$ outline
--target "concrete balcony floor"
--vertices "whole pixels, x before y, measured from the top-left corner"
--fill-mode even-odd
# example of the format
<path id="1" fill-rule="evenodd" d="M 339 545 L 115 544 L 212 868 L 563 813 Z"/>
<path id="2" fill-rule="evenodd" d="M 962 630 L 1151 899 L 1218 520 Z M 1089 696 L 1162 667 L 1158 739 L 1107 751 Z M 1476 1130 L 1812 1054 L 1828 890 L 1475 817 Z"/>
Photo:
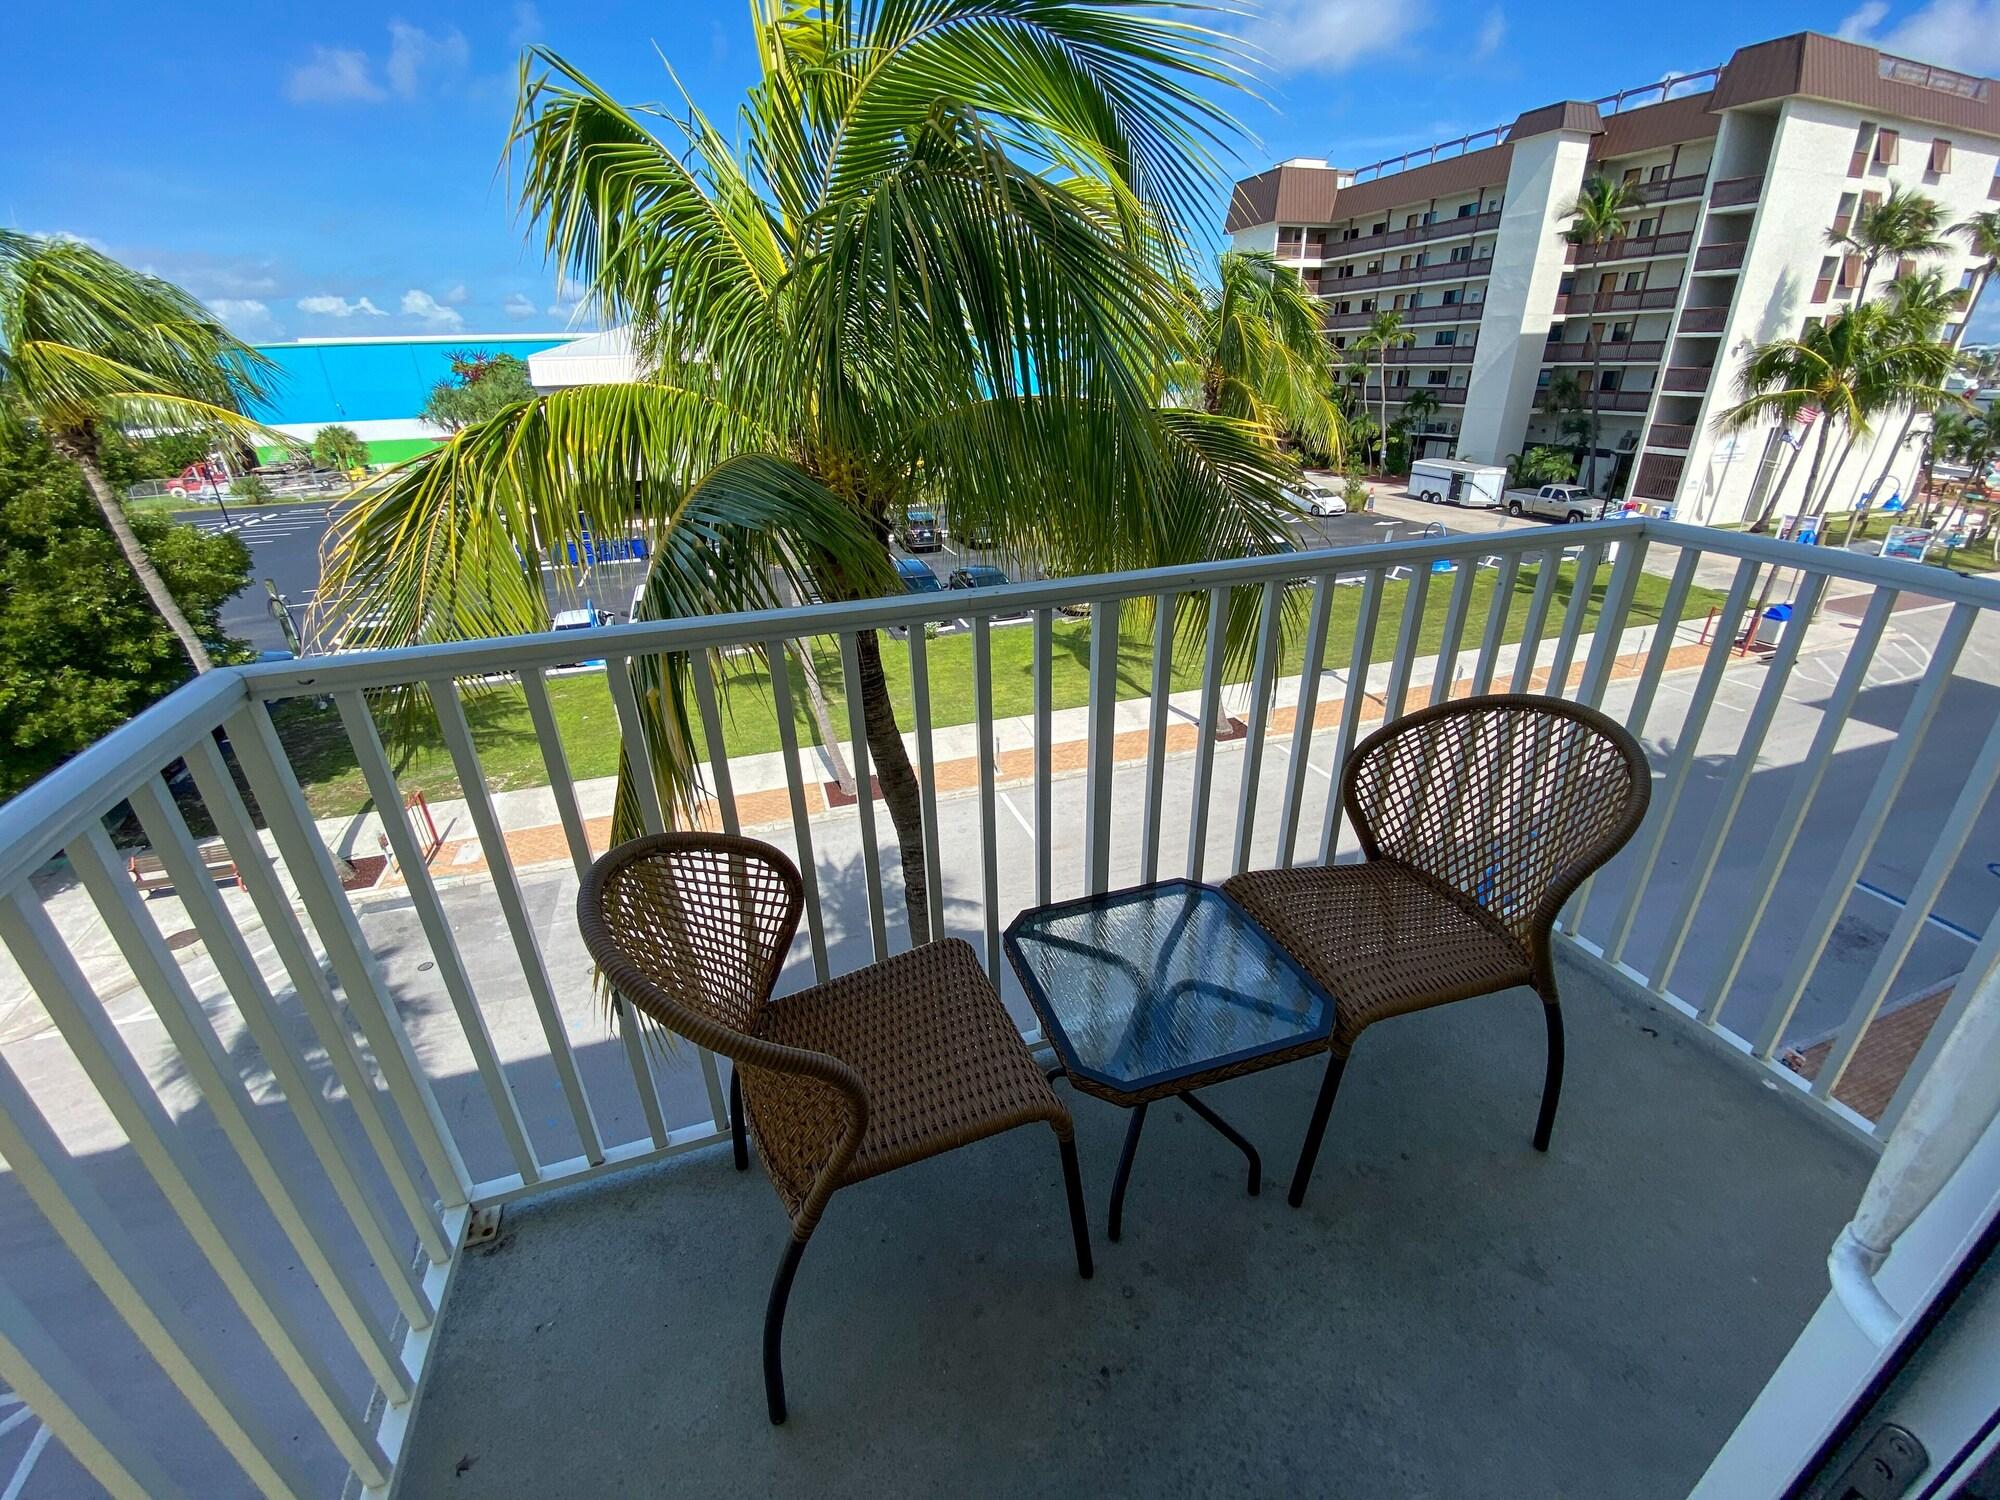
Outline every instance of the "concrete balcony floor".
<path id="1" fill-rule="evenodd" d="M 1107 1196 L 1127 1114 L 1089 1098 L 1074 1100 L 1098 1269 L 1091 1283 L 1076 1277 L 1053 1137 L 1027 1129 L 838 1194 L 805 1255 L 786 1329 L 791 1422 L 767 1424 L 759 1364 L 760 1320 L 787 1223 L 758 1166 L 739 1176 L 721 1147 L 510 1204 L 498 1239 L 458 1268 L 398 1478 L 400 1496 L 1286 1495 L 1680 1497 L 1698 1477 L 1825 1292 L 1824 1252 L 1862 1190 L 1868 1153 L 1582 959 L 1564 958 L 1570 1073 L 1550 1155 L 1529 1147 L 1544 1045 L 1534 1000 L 1521 991 L 1383 1023 L 1357 1045 L 1305 1209 L 1291 1211 L 1283 1194 L 1321 1069 L 1315 1061 L 1229 1083 L 1208 1095 L 1265 1153 L 1266 1193 L 1247 1198 L 1240 1155 L 1179 1105 L 1155 1109 L 1135 1169 L 1122 1244 L 1103 1240 Z"/>

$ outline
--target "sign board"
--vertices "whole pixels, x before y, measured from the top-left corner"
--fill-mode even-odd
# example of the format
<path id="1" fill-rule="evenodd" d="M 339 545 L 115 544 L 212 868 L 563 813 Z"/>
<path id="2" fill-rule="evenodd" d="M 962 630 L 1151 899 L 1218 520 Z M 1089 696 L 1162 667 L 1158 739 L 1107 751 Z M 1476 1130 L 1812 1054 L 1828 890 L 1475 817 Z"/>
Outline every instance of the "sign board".
<path id="1" fill-rule="evenodd" d="M 1895 558 L 1923 562 L 1934 540 L 1934 533 L 1928 528 L 1894 526 L 1889 529 L 1880 554 L 1886 558 Z"/>

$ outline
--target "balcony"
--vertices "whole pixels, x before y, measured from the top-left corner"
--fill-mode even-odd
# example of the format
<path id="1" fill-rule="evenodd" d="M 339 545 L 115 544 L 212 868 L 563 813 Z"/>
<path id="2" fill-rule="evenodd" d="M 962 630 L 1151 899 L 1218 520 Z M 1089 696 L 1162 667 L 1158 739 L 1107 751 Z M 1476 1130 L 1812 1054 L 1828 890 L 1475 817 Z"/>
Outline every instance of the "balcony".
<path id="1" fill-rule="evenodd" d="M 1992 715 L 1990 688 L 1956 661 L 2000 604 L 1994 582 L 1731 533 L 1631 519 L 1314 550 L 1158 571 L 617 628 L 592 636 L 605 667 L 564 677 L 578 642 L 556 634 L 217 670 L 178 692 L 0 809 L 0 940 L 11 959 L 0 1040 L 0 1183 L 7 1223 L 0 1371 L 55 1437 L 35 1481 L 54 1492 L 327 1494 L 618 1493 L 649 1473 L 690 1494 L 964 1490 L 1278 1490 L 1335 1471 L 1356 1493 L 1681 1495 L 1828 1292 L 1824 1257 L 1932 1055 L 1902 998 L 1968 961 L 1928 923 L 1984 806 L 1965 768 Z M 764 668 L 761 647 L 816 642 L 835 724 L 860 631 L 878 631 L 924 794 L 935 926 L 972 942 L 1029 1021 L 997 950 L 1007 920 L 1050 896 L 1355 852 L 1330 779 L 1371 724 L 1455 692 L 1542 689 L 1603 705 L 1647 746 L 1656 790 L 1639 835 L 1569 906 L 1556 955 L 1569 1019 L 1569 1077 L 1550 1155 L 1528 1148 L 1543 1037 L 1527 1000 L 1507 994 L 1388 1023 L 1359 1049 L 1305 1208 L 1243 1196 L 1240 1158 L 1162 1106 L 1173 1148 L 1140 1153 L 1121 1244 L 1103 1242 L 1102 1210 L 1124 1116 L 1074 1100 L 1099 1275 L 1076 1280 L 1047 1139 L 1018 1134 L 842 1194 L 806 1255 L 789 1327 L 792 1424 L 765 1424 L 755 1341 L 785 1222 L 766 1184 L 728 1161 L 724 1067 L 692 1045 L 656 1052 L 604 1015 L 573 924 L 577 872 L 607 842 L 605 766 L 636 727 L 632 671 L 678 654 L 691 664 L 704 826 L 747 830 L 794 855 L 811 883 L 781 993 L 907 944 L 894 850 L 862 755 L 853 799 L 831 798 L 796 674 Z M 1232 1081 L 1216 1097 L 1278 1169 L 1297 1142 L 1319 1075 L 1309 1064 Z M 1766 658 L 1736 652 L 1737 628 L 1774 575 L 1826 618 Z M 168 864 L 172 895 L 138 896 L 112 843 L 142 835 Z M 1250 649 L 1240 662 L 1200 612 L 1235 595 Z M 436 731 L 433 751 L 391 758 L 389 709 Z M 413 777 L 431 784 L 436 843 L 401 811 Z M 192 838 L 214 828 L 237 873 L 216 887 Z M 1953 913 L 1985 928 L 1992 902 L 1970 875 Z M 1903 871 L 1896 910 L 1852 888 Z M 539 778 L 491 784 L 525 753 Z M 1899 613 L 1899 594 L 1954 606 Z M 649 779 L 640 815 L 666 821 Z"/>
<path id="2" fill-rule="evenodd" d="M 1648 447 L 1685 453 L 1692 447 L 1696 429 L 1690 424 L 1655 422 L 1647 430 L 1645 443 Z"/>
<path id="3" fill-rule="evenodd" d="M 1483 299 L 1402 309 L 1401 314 L 1405 325 L 1476 322 L 1480 318 L 1483 308 Z M 1375 315 L 1373 311 L 1355 311 L 1343 314 L 1329 311 L 1325 319 L 1325 327 L 1333 332 L 1367 328 Z"/>
<path id="4" fill-rule="evenodd" d="M 1710 207 L 1720 209 L 1752 205 L 1760 198 L 1764 182 L 1763 174 L 1717 180 L 1710 194 Z"/>
<path id="5" fill-rule="evenodd" d="M 1544 357 L 1545 362 L 1557 364 L 1591 364 L 1597 361 L 1601 352 L 1601 363 L 1613 364 L 1657 363 L 1665 350 L 1664 342 L 1656 340 L 1622 340 L 1608 339 L 1599 344 L 1589 340 L 1552 342 L 1548 344 Z"/>
<path id="6" fill-rule="evenodd" d="M 1424 243 L 1471 234 L 1490 232 L 1498 228 L 1501 215 L 1498 211 L 1438 220 L 1430 224 L 1385 232 L 1379 235 L 1361 235 L 1352 240 L 1329 240 L 1329 258 L 1348 257 L 1415 243 Z"/>
<path id="7" fill-rule="evenodd" d="M 1597 396 L 1597 407 L 1600 412 L 1615 413 L 1644 413 L 1650 406 L 1652 395 L 1651 390 L 1632 390 L 1622 389 L 1614 391 L 1598 391 Z M 1582 397 L 1587 408 L 1590 401 L 1590 394 L 1586 391 Z"/>
<path id="8" fill-rule="evenodd" d="M 1419 345 L 1374 352 L 1369 356 L 1372 364 L 1385 359 L 1390 366 L 1435 366 L 1473 363 L 1476 355 L 1476 344 L 1469 341 L 1444 346 L 1432 345 Z"/>
<path id="9" fill-rule="evenodd" d="M 1705 245 L 1696 252 L 1693 268 L 1695 272 L 1718 272 L 1739 270 L 1744 261 L 1747 244 L 1739 241 Z"/>
<path id="10" fill-rule="evenodd" d="M 1677 456 L 1650 453 L 1642 456 L 1632 491 L 1634 497 L 1658 501 L 1672 501 L 1676 497 L 1685 466 L 1685 459 Z"/>
<path id="11" fill-rule="evenodd" d="M 1681 334 L 1719 334 L 1727 327 L 1728 307 L 1687 307 L 1682 310 L 1678 325 Z"/>
<path id="12" fill-rule="evenodd" d="M 1569 244 L 1565 248 L 1565 264 L 1579 267 L 1627 260 L 1652 258 L 1684 254 L 1692 243 L 1692 231 L 1679 231 L 1646 236 L 1623 237 L 1600 245 Z"/>
<path id="13" fill-rule="evenodd" d="M 1676 303 L 1680 289 L 1677 283 L 1669 286 L 1593 292 L 1572 292 L 1558 296 L 1556 311 L 1558 315 L 1574 316 L 1591 313 L 1669 309 Z"/>
<path id="14" fill-rule="evenodd" d="M 1700 195 L 1706 180 L 1705 174 L 1695 173 L 1656 180 L 1633 183 L 1630 189 L 1633 198 L 1640 203 L 1650 205 L 1696 197 Z"/>
<path id="15" fill-rule="evenodd" d="M 1418 266 L 1387 268 L 1377 272 L 1344 277 L 1324 276 L 1319 288 L 1325 293 L 1349 293 L 1381 288 L 1444 281 L 1476 279 L 1490 274 L 1492 259 L 1488 256 L 1442 261 Z"/>
<path id="16" fill-rule="evenodd" d="M 1661 383 L 1663 390 L 1679 394 L 1698 394 L 1706 392 L 1713 378 L 1714 371 L 1713 366 L 1670 366 L 1664 373 Z"/>

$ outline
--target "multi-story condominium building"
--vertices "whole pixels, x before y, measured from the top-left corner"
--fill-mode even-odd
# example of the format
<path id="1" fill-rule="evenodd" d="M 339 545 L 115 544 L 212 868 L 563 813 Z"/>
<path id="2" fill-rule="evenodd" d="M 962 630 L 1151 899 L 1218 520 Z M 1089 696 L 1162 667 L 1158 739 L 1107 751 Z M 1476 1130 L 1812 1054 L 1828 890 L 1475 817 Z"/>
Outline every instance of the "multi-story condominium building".
<path id="1" fill-rule="evenodd" d="M 1748 350 L 1884 291 L 1898 276 L 1929 269 L 1969 285 L 1974 261 L 1962 238 L 1926 262 L 1877 265 L 1864 290 L 1862 260 L 1830 247 L 1828 234 L 1895 185 L 1933 196 L 1951 224 L 2000 203 L 2000 84 L 1805 32 L 1739 49 L 1723 67 L 1589 102 L 1565 101 L 1528 111 L 1507 126 L 1355 170 L 1295 159 L 1237 184 L 1226 224 L 1236 247 L 1273 250 L 1323 297 L 1334 344 L 1347 349 L 1381 310 L 1397 309 L 1416 343 L 1387 352 L 1390 411 L 1422 388 L 1439 403 L 1417 438 L 1418 454 L 1498 462 L 1532 444 L 1562 439 L 1569 374 L 1587 407 L 1594 365 L 1602 430 L 1588 473 L 1599 492 L 1672 506 L 1679 519 L 1730 523 L 1758 506 L 1781 476 L 1799 429 L 1718 430 Z M 1847 452 L 1830 497 L 1837 511 L 1885 471 L 1907 489 L 1918 457 L 1900 414 L 1889 414 Z M 1618 178 L 1636 189 L 1624 236 L 1597 247 L 1567 242 L 1568 209 L 1591 176 Z M 1372 406 L 1381 393 L 1373 354 L 1365 386 Z M 1803 485 L 1803 464 L 1780 506 L 1793 509 Z"/>

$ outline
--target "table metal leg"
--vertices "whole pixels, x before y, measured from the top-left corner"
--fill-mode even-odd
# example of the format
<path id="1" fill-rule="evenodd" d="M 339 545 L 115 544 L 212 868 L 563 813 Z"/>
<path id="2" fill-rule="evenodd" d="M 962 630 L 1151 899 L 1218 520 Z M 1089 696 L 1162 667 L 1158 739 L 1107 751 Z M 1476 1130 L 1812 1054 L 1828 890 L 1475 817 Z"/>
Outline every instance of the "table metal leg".
<path id="1" fill-rule="evenodd" d="M 1108 1218 L 1108 1238 L 1115 1243 L 1121 1236 L 1123 1204 L 1134 1158 L 1149 1106 L 1144 1102 L 1132 1109 L 1132 1116 L 1124 1141 L 1114 1179 Z"/>
<path id="2" fill-rule="evenodd" d="M 1259 1154 L 1253 1144 L 1203 1101 L 1190 1091 L 1178 1095 L 1196 1114 L 1241 1151 L 1248 1161 L 1248 1195 L 1259 1196 L 1261 1188 L 1261 1162 Z"/>

